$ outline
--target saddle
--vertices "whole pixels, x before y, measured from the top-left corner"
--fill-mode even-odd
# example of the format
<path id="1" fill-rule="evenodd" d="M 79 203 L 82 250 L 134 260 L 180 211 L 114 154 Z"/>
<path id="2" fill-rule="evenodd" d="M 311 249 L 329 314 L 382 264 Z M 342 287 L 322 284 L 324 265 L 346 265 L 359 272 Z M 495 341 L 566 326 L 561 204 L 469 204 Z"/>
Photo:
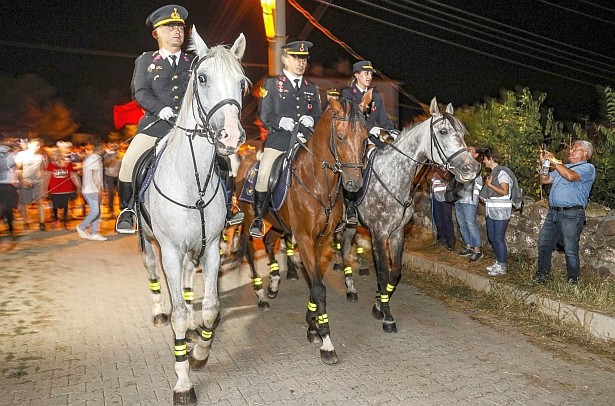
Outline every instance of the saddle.
<path id="1" fill-rule="evenodd" d="M 271 196 L 270 203 L 270 209 L 276 212 L 280 210 L 284 203 L 287 197 L 292 178 L 291 173 L 291 165 L 300 146 L 296 143 L 287 159 L 287 154 L 280 155 L 273 163 L 268 182 L 268 191 Z M 254 193 L 258 169 L 260 165 L 260 161 L 256 161 L 250 168 L 247 173 L 239 198 L 240 201 L 252 204 L 254 203 Z"/>

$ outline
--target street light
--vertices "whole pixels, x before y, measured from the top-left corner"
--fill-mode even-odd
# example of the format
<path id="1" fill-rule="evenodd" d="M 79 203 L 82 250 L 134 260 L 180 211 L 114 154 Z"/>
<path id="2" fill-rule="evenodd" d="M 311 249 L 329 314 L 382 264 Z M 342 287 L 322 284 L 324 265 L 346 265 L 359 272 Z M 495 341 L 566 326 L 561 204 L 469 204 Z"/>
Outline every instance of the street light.
<path id="1" fill-rule="evenodd" d="M 265 33 L 268 40 L 273 40 L 275 37 L 275 24 L 274 20 L 275 4 L 275 0 L 261 0 L 261 4 L 263 12 L 263 16 L 265 29 Z"/>
<path id="2" fill-rule="evenodd" d="M 286 42 L 285 0 L 260 0 L 263 11 L 263 18 L 265 27 L 265 31 L 268 42 L 268 60 L 269 68 L 268 72 L 271 77 L 282 73 L 282 66 L 280 58 L 282 46 Z"/>

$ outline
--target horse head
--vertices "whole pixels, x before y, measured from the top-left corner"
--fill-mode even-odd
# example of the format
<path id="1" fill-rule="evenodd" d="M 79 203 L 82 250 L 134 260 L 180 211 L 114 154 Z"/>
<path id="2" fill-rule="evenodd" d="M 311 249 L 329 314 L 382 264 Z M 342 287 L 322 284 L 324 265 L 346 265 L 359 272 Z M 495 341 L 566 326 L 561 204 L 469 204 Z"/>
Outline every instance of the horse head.
<path id="1" fill-rule="evenodd" d="M 335 159 L 335 166 L 341 173 L 343 187 L 350 192 L 356 192 L 363 186 L 362 170 L 363 166 L 362 159 L 364 154 L 368 133 L 364 116 L 362 113 L 371 101 L 372 93 L 371 88 L 363 97 L 359 105 L 355 105 L 352 101 L 343 99 L 339 102 L 336 98 L 328 97 L 330 113 L 330 135 L 329 148 Z"/>
<path id="2" fill-rule="evenodd" d="M 212 143 L 215 143 L 217 154 L 225 156 L 230 155 L 236 152 L 246 139 L 246 134 L 240 122 L 242 103 L 242 97 L 246 94 L 250 81 L 246 76 L 240 61 L 244 54 L 246 46 L 245 36 L 241 33 L 230 48 L 220 45 L 210 48 L 205 43 L 193 26 L 189 49 L 195 51 L 198 57 L 195 61 L 192 73 L 192 110 L 199 113 L 194 118 L 197 123 L 203 127 L 205 133 Z"/>
<path id="3" fill-rule="evenodd" d="M 431 102 L 429 111 L 432 117 L 428 120 L 430 128 L 430 160 L 442 166 L 447 170 L 453 173 L 458 181 L 462 183 L 466 183 L 474 179 L 481 169 L 480 165 L 471 155 L 468 151 L 464 139 L 464 135 L 468 132 L 465 127 L 457 118 L 453 116 L 453 109 L 452 104 L 448 104 L 444 113 L 440 112 L 436 98 L 434 97 Z"/>

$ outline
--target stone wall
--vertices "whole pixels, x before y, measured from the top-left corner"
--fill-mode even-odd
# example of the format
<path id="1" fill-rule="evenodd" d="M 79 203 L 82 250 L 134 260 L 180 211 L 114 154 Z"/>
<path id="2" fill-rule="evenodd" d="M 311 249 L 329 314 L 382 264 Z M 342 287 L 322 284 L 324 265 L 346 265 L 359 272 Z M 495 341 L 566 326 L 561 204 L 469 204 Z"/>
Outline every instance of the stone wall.
<path id="1" fill-rule="evenodd" d="M 580 241 L 580 251 L 582 269 L 590 269 L 603 275 L 615 275 L 615 216 L 608 207 L 590 203 L 586 211 L 587 223 L 583 230 Z M 509 253 L 518 253 L 533 258 L 537 258 L 537 251 L 538 235 L 543 222 L 548 212 L 548 204 L 545 200 L 535 201 L 527 197 L 524 200 L 524 207 L 523 212 L 513 212 L 506 236 Z M 414 194 L 415 211 L 412 222 L 430 231 L 432 230 L 432 223 L 431 208 L 428 191 L 420 190 Z M 487 239 L 485 224 L 485 208 L 483 204 L 479 204 L 477 218 L 484 250 L 492 251 Z M 565 270 L 565 258 L 563 254 L 555 252 L 553 256 L 553 266 Z M 458 240 L 458 248 L 461 249 L 461 237 L 454 219 Z"/>

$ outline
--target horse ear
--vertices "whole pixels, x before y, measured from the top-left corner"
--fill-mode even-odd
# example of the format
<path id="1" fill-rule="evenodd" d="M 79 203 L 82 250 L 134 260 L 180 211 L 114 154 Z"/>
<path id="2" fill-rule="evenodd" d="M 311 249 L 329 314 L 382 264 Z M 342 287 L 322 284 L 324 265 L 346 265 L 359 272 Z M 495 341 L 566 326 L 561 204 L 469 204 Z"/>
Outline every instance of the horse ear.
<path id="1" fill-rule="evenodd" d="M 246 47 L 246 41 L 245 37 L 243 33 L 241 33 L 233 45 L 230 50 L 235 56 L 238 60 L 241 60 L 244 54 Z"/>
<path id="2" fill-rule="evenodd" d="M 327 96 L 327 99 L 329 104 L 334 111 L 339 115 L 343 114 L 343 108 L 341 104 L 337 98 L 329 96 Z"/>
<path id="3" fill-rule="evenodd" d="M 446 108 L 446 111 L 447 113 L 452 115 L 454 111 L 452 104 L 453 103 L 449 103 Z"/>
<path id="4" fill-rule="evenodd" d="M 434 116 L 439 116 L 440 114 L 440 113 L 436 97 L 434 97 L 431 101 L 429 110 L 431 115 Z"/>
<path id="5" fill-rule="evenodd" d="M 197 31 L 195 26 L 193 24 L 191 32 L 191 43 L 187 50 L 194 50 L 198 56 L 202 57 L 202 56 L 206 55 L 209 49 L 203 40 L 199 35 Z"/>
<path id="6" fill-rule="evenodd" d="M 370 88 L 363 96 L 360 103 L 359 104 L 360 110 L 361 112 L 365 112 L 372 100 L 372 95 L 373 89 Z"/>

